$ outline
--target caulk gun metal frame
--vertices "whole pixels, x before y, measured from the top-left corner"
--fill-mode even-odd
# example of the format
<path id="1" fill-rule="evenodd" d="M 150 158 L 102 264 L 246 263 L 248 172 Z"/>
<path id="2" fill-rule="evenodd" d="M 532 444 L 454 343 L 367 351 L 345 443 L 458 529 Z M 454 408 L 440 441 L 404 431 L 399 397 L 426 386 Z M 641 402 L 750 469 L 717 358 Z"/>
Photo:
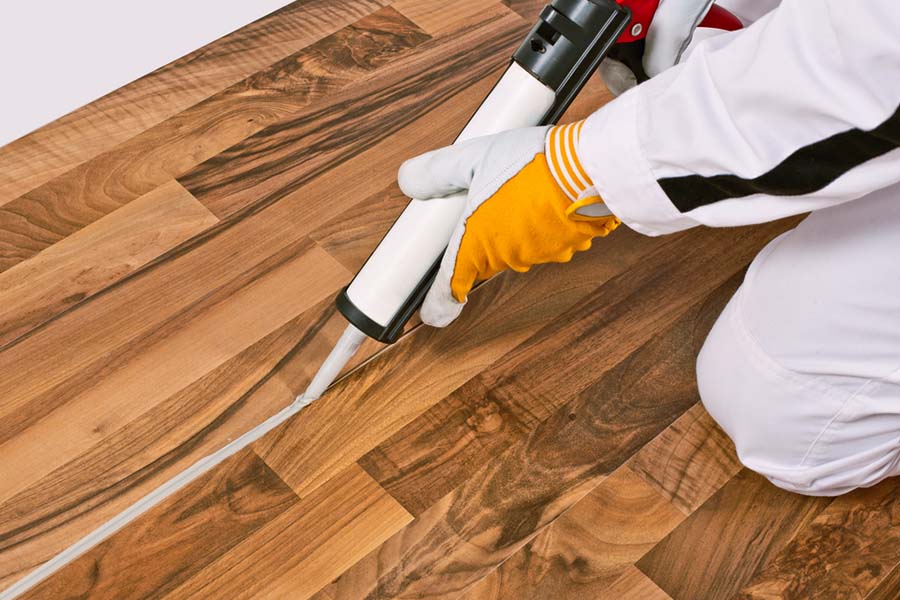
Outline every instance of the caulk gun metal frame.
<path id="1" fill-rule="evenodd" d="M 513 55 L 512 62 L 455 140 L 459 141 L 515 128 L 555 123 L 632 20 L 632 10 L 612 0 L 554 0 L 541 11 L 539 20 Z M 421 304 L 436 274 L 455 225 L 461 216 L 465 205 L 465 194 L 459 194 L 436 201 L 412 200 L 373 252 L 350 284 L 341 291 L 337 299 L 337 308 L 358 330 L 381 342 L 392 343 L 399 337 L 406 323 Z M 632 1 L 646 11 L 649 4 L 654 9 L 659 0 Z M 627 35 L 640 32 L 634 25 Z"/>

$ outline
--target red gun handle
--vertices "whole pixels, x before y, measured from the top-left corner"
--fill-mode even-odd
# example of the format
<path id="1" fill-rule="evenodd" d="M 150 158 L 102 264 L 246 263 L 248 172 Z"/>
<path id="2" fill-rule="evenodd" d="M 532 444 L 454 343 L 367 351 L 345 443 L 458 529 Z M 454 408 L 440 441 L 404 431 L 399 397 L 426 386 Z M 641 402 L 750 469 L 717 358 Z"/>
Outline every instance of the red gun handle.
<path id="1" fill-rule="evenodd" d="M 618 4 L 628 7 L 631 11 L 632 15 L 631 21 L 619 39 L 617 43 L 630 43 L 643 39 L 646 35 L 661 0 L 616 0 Z M 713 28 L 731 31 L 742 28 L 742 24 L 739 19 L 726 9 L 714 4 L 698 27 Z M 682 0 L 666 0 L 670 1 L 684 1 Z"/>

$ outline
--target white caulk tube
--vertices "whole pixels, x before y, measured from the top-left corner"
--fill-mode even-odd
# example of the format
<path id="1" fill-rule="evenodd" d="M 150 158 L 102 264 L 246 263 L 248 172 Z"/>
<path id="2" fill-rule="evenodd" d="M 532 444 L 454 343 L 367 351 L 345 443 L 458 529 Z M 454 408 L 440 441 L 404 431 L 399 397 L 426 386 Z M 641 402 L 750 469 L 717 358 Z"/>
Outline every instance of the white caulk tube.
<path id="1" fill-rule="evenodd" d="M 513 61 L 457 138 L 456 142 L 510 129 L 552 123 L 558 119 L 630 21 L 630 11 L 613 0 L 555 0 L 543 10 L 537 23 L 513 56 Z M 356 329 L 377 340 L 389 343 L 399 338 L 405 324 L 418 308 L 432 282 L 451 235 L 464 210 L 465 194 L 425 201 L 413 199 L 390 229 L 351 283 L 337 297 L 337 307 Z"/>
<path id="2" fill-rule="evenodd" d="M 372 321 L 383 327 L 388 325 L 445 250 L 455 226 L 463 212 L 466 197 L 464 193 L 430 201 L 412 200 L 382 240 L 346 291 L 348 299 Z M 556 95 L 553 91 L 517 64 L 513 62 L 457 138 L 455 142 L 516 128 L 536 125 L 553 105 Z"/>

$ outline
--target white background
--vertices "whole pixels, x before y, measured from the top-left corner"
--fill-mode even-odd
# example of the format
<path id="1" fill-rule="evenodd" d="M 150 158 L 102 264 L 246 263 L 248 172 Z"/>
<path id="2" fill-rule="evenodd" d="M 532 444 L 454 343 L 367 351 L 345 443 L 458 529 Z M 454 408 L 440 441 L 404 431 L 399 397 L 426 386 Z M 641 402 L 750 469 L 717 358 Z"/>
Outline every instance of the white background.
<path id="1" fill-rule="evenodd" d="M 174 60 L 289 3 L 283 0 L 0 0 L 0 147 L 5 144 Z"/>

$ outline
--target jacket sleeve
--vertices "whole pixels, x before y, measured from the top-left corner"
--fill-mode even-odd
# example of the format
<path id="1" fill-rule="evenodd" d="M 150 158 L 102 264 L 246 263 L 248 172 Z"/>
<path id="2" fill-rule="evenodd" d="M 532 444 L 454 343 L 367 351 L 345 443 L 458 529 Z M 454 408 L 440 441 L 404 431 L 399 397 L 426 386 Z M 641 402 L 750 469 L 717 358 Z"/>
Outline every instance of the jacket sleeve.
<path id="1" fill-rule="evenodd" d="M 590 116 L 583 127 L 577 153 L 609 209 L 630 227 L 648 235 L 660 235 L 699 225 L 730 226 L 763 222 L 846 202 L 900 180 L 900 4 L 895 0 L 784 0 L 780 6 L 745 30 L 723 34 L 700 43 L 685 61 L 619 97 Z"/>

